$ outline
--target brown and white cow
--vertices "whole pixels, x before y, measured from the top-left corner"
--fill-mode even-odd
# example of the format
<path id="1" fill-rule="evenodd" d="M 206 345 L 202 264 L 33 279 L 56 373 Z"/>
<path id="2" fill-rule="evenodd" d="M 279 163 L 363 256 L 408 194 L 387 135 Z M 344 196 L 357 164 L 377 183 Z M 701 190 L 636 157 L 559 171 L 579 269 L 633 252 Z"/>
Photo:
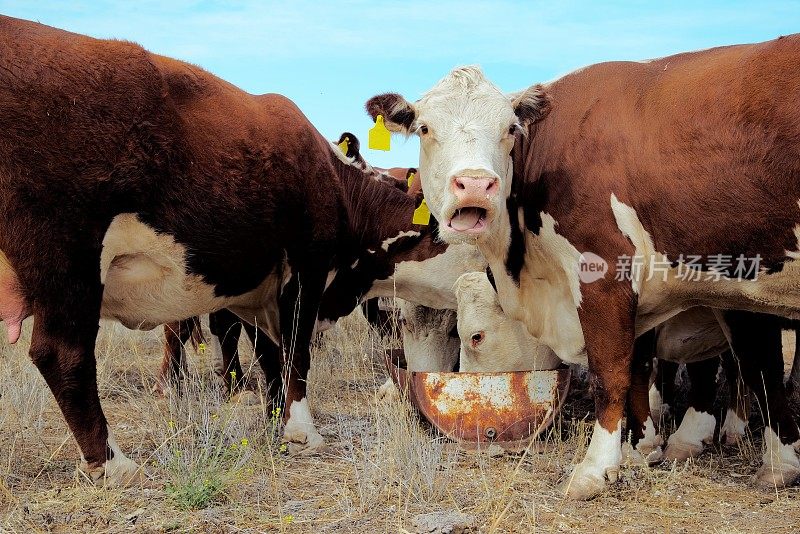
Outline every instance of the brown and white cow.
<path id="1" fill-rule="evenodd" d="M 209 314 L 209 326 L 215 346 L 214 355 L 221 358 L 214 369 L 222 378 L 227 391 L 232 393 L 240 387 L 243 374 L 238 352 L 238 343 L 243 328 L 253 344 L 256 358 L 266 378 L 268 398 L 281 405 L 282 382 L 278 347 L 265 336 L 259 336 L 253 323 L 258 321 L 254 318 L 249 322 L 243 321 L 227 309 Z M 161 394 L 170 385 L 178 382 L 185 371 L 184 344 L 191 339 L 196 348 L 202 337 L 198 316 L 164 325 L 165 347 L 160 371 L 154 391 Z M 383 169 L 371 166 L 360 153 L 360 140 L 351 132 L 343 132 L 335 142 L 346 158 L 372 178 L 401 190 L 416 199 L 416 193 L 409 192 L 408 179 L 418 173 L 416 168 L 397 168 Z M 394 326 L 391 315 L 379 308 L 379 297 L 374 297 L 361 303 L 367 321 L 384 333 Z M 350 313 L 349 308 L 343 308 L 341 314 Z M 339 317 L 327 317 L 328 322 Z M 454 277 L 463 271 L 453 273 Z M 478 258 L 477 251 L 472 256 Z M 461 269 L 458 265 L 451 268 Z M 338 295 L 330 298 L 342 298 Z M 231 380 L 232 375 L 238 378 Z"/>
<path id="2" fill-rule="evenodd" d="M 565 361 L 579 361 L 585 352 L 595 383 L 597 418 L 591 444 L 565 486 L 568 497 L 590 498 L 616 477 L 620 460 L 621 423 L 632 382 L 636 414 L 648 414 L 646 381 L 639 388 L 641 369 L 633 364 L 634 339 L 683 310 L 696 305 L 800 317 L 798 258 L 800 179 L 800 36 L 794 35 L 759 44 L 724 47 L 641 62 L 612 62 L 587 67 L 545 86 L 537 85 L 509 97 L 488 81 L 477 68 L 457 68 L 413 105 L 397 94 L 379 95 L 366 104 L 371 116 L 382 114 L 390 130 L 420 134 L 420 172 L 430 211 L 440 222 L 439 235 L 448 242 L 475 242 L 490 263 L 504 311 L 526 323 L 529 332 L 549 346 Z M 765 463 L 758 478 L 780 486 L 800 476 L 800 462 L 792 444 L 800 438 L 797 425 L 786 406 L 781 363 L 761 360 L 750 340 L 765 337 L 769 317 L 718 311 L 743 369 L 758 367 L 764 380 L 748 384 L 770 410 L 770 424 L 765 430 Z M 695 255 L 705 267 L 698 277 L 685 276 Z M 626 273 L 624 259 L 641 258 L 640 272 Z M 644 422 L 633 418 L 633 433 L 642 433 Z"/>
<path id="3" fill-rule="evenodd" d="M 715 383 L 721 353 L 727 352 L 730 358 L 728 343 L 712 311 L 704 308 L 693 308 L 674 317 L 657 327 L 651 347 L 642 347 L 648 351 L 644 356 L 658 358 L 660 366 L 668 366 L 673 362 L 686 363 L 691 381 L 687 410 L 676 432 L 669 436 L 667 448 L 662 452 L 663 439 L 656 434 L 656 423 L 660 418 L 655 412 L 650 420 L 645 419 L 644 433 L 635 445 L 642 458 L 650 463 L 666 460 L 682 460 L 699 455 L 712 439 L 718 421 L 712 409 L 717 389 L 708 385 Z M 562 363 L 553 351 L 531 336 L 522 323 L 510 318 L 503 312 L 498 298 L 486 273 L 466 273 L 457 280 L 455 288 L 459 306 L 458 331 L 461 341 L 459 369 L 463 371 L 510 371 L 534 369 L 553 369 Z M 730 406 L 720 431 L 720 438 L 732 443 L 743 436 L 746 423 L 736 385 L 740 376 L 735 370 L 728 375 L 731 386 Z M 663 409 L 660 402 L 656 403 L 652 391 L 671 391 L 666 386 L 656 389 L 653 383 L 650 398 L 651 413 Z"/>
<path id="4" fill-rule="evenodd" d="M 460 249 L 437 242 L 429 227 L 411 225 L 414 199 L 369 177 L 316 130 L 292 102 L 279 94 L 250 95 L 193 65 L 153 54 L 130 42 L 94 39 L 26 21 L 0 16 L 0 312 L 13 342 L 25 317 L 34 316 L 31 357 L 51 389 L 82 452 L 82 470 L 95 479 L 119 485 L 141 477 L 141 469 L 124 455 L 109 429 L 98 395 L 94 349 L 100 318 L 115 319 L 132 328 L 146 328 L 226 308 L 257 323 L 279 344 L 287 373 L 284 439 L 295 449 L 310 449 L 322 443 L 309 412 L 304 379 L 309 367 L 309 343 L 315 329 L 323 292 L 333 279 L 345 275 L 336 292 L 353 308 L 379 277 L 400 295 L 434 305 L 442 299 L 453 301 L 452 280 L 437 266 Z"/>

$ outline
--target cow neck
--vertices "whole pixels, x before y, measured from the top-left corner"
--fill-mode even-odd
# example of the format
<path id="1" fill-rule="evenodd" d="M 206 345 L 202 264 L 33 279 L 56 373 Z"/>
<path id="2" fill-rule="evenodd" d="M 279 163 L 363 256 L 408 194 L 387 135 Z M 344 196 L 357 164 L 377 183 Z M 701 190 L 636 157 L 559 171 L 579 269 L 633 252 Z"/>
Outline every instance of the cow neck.
<path id="1" fill-rule="evenodd" d="M 446 245 L 434 239 L 435 225 L 419 226 L 411 223 L 415 206 L 415 200 L 392 186 L 376 180 L 369 174 L 335 158 L 334 163 L 339 174 L 343 192 L 343 200 L 350 236 L 349 245 L 340 250 L 339 266 L 336 275 L 325 292 L 318 314 L 320 321 L 334 321 L 350 313 L 372 287 L 376 280 L 386 280 L 395 274 L 397 264 L 406 261 L 422 261 L 446 251 Z"/>
<path id="2" fill-rule="evenodd" d="M 527 135 L 517 137 L 512 153 L 513 168 L 511 193 L 510 198 L 514 208 L 522 206 L 524 217 L 524 227 L 520 230 L 528 230 L 538 235 L 541 224 L 541 216 L 542 212 L 548 213 L 549 192 L 544 174 L 544 152 L 547 148 L 536 142 L 537 134 L 541 127 L 540 122 L 529 127 Z M 516 222 L 517 216 L 513 215 L 511 220 Z"/>
<path id="3" fill-rule="evenodd" d="M 540 175 L 535 169 L 541 169 L 537 166 L 538 156 L 532 149 L 537 127 L 532 125 L 527 136 L 518 136 L 511 154 L 512 162 L 511 191 L 506 201 L 505 212 L 497 215 L 502 219 L 507 219 L 507 225 L 500 221 L 499 228 L 509 228 L 507 234 L 494 236 L 479 248 L 496 268 L 502 263 L 504 270 L 518 287 L 520 280 L 520 273 L 525 262 L 526 250 L 525 231 L 538 235 L 542 225 L 541 214 L 548 211 L 547 204 L 549 197 L 545 177 Z"/>
<path id="4" fill-rule="evenodd" d="M 416 206 L 413 199 L 398 189 L 375 178 L 373 174 L 336 160 L 343 189 L 343 200 L 348 219 L 349 232 L 353 240 L 357 256 L 367 253 L 394 256 L 414 247 L 421 242 L 431 239 L 431 227 L 412 224 L 413 214 Z"/>

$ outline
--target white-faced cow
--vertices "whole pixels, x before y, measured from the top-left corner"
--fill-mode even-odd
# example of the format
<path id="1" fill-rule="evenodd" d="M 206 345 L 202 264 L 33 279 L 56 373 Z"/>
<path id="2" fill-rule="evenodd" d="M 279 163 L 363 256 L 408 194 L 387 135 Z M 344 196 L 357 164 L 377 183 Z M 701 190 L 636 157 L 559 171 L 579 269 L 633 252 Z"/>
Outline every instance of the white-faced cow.
<path id="1" fill-rule="evenodd" d="M 568 497 L 590 498 L 616 477 L 620 460 L 621 424 L 629 391 L 647 415 L 647 386 L 639 387 L 640 366 L 633 365 L 634 339 L 681 311 L 697 305 L 800 318 L 798 244 L 800 213 L 800 36 L 795 35 L 760 44 L 725 47 L 642 62 L 614 62 L 590 66 L 544 86 L 537 85 L 509 97 L 502 93 L 475 68 L 456 69 L 413 105 L 397 94 L 379 95 L 366 104 L 372 117 L 382 113 L 390 130 L 420 134 L 420 172 L 429 207 L 440 223 L 439 233 L 448 243 L 475 242 L 490 263 L 504 311 L 525 323 L 529 331 L 568 362 L 582 361 L 585 353 L 593 376 L 597 418 L 590 446 L 565 484 Z M 800 476 L 800 463 L 793 446 L 800 434 L 785 400 L 781 361 L 765 361 L 754 340 L 772 339 L 768 326 L 776 321 L 768 316 L 718 311 L 745 377 L 764 376 L 748 385 L 771 414 L 765 433 L 765 462 L 757 478 L 763 482 L 782 486 Z M 632 433 L 643 433 L 645 422 L 632 418 Z"/>
<path id="2" fill-rule="evenodd" d="M 50 388 L 82 452 L 81 469 L 94 479 L 118 485 L 138 479 L 142 470 L 124 455 L 109 429 L 98 395 L 94 349 L 100 317 L 117 320 L 132 328 L 147 328 L 226 308 L 259 325 L 280 348 L 287 375 L 284 438 L 294 449 L 307 450 L 323 442 L 311 419 L 305 389 L 310 343 L 327 284 L 352 308 L 373 289 L 375 278 L 401 296 L 429 305 L 453 301 L 452 278 L 440 265 L 464 260 L 456 248 L 436 241 L 430 227 L 411 224 L 415 203 L 402 192 L 372 179 L 319 133 L 292 102 L 278 94 L 250 95 L 197 67 L 148 52 L 134 43 L 89 38 L 30 22 L 0 16 L 0 313 L 12 342 L 17 340 L 23 318 L 34 316 L 31 356 Z"/>
<path id="3" fill-rule="evenodd" d="M 551 350 L 534 339 L 520 322 L 507 317 L 500 307 L 495 293 L 485 272 L 468 272 L 459 277 L 454 287 L 458 305 L 457 311 L 447 310 L 436 310 L 404 301 L 400 305 L 402 322 L 403 342 L 407 369 L 411 371 L 446 372 L 487 372 L 554 369 L 562 363 Z M 393 398 L 399 393 L 390 378 L 379 390 L 379 398 Z"/>

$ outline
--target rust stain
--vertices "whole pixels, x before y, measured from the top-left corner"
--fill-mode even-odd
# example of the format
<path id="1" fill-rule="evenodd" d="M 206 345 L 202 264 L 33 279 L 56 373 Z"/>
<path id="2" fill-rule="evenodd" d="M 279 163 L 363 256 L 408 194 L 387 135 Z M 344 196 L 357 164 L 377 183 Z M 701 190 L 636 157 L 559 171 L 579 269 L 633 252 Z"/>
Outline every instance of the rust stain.
<path id="1" fill-rule="evenodd" d="M 484 443 L 493 442 L 510 449 L 523 448 L 551 424 L 561 407 L 569 386 L 570 370 L 566 368 L 550 371 L 539 371 L 496 373 L 409 373 L 393 364 L 400 358 L 390 358 L 387 353 L 387 366 L 392 377 L 408 383 L 411 400 L 422 415 L 444 434 L 468 447 Z"/>

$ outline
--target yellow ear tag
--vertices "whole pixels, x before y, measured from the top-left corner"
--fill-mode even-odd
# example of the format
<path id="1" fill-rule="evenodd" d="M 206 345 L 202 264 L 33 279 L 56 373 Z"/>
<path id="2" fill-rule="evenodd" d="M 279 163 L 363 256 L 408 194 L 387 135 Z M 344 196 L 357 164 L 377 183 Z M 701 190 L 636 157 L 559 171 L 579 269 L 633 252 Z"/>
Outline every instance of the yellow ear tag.
<path id="1" fill-rule="evenodd" d="M 345 137 L 343 141 L 339 144 L 338 145 L 343 154 L 347 155 L 348 150 L 349 146 L 349 137 Z"/>
<path id="2" fill-rule="evenodd" d="M 431 214 L 426 202 L 424 198 L 419 207 L 415 209 L 412 220 L 412 224 L 423 225 L 428 225 L 430 221 Z"/>
<path id="3" fill-rule="evenodd" d="M 407 186 L 410 187 L 411 187 L 415 177 L 415 173 L 411 173 L 408 177 L 407 182 Z"/>
<path id="4" fill-rule="evenodd" d="M 205 343 L 199 343 L 198 346 L 198 351 L 200 354 L 204 354 L 206 350 L 206 346 Z"/>
<path id="5" fill-rule="evenodd" d="M 391 135 L 389 131 L 385 126 L 383 115 L 378 115 L 374 126 L 369 130 L 368 141 L 368 147 L 371 149 L 389 151 L 390 149 L 390 141 Z"/>

